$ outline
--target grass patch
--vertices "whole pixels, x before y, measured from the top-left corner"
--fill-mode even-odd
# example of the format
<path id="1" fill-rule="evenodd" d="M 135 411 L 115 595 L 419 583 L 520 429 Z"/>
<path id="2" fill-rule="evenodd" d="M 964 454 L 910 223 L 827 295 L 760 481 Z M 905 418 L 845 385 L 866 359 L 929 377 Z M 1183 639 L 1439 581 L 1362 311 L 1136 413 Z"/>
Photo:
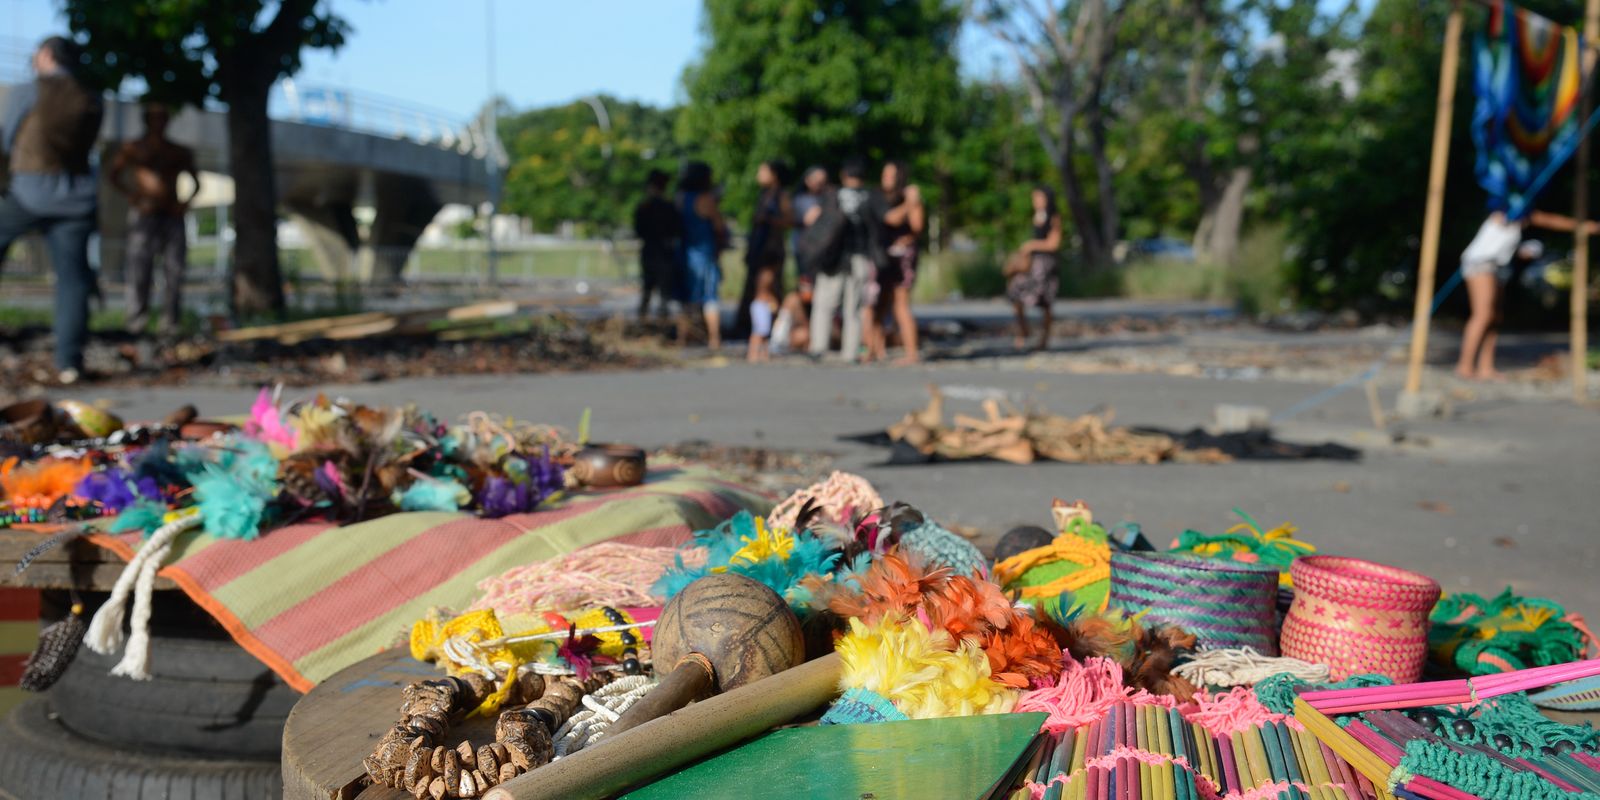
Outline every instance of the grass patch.
<path id="1" fill-rule="evenodd" d="M 1242 238 L 1237 258 L 1231 265 L 1176 261 L 1169 259 L 1141 259 L 1130 261 L 1121 270 L 1121 295 L 1134 298 L 1233 301 L 1248 314 L 1281 310 L 1289 298 L 1288 264 L 1285 256 L 1287 239 L 1284 225 L 1262 225 L 1252 229 Z"/>

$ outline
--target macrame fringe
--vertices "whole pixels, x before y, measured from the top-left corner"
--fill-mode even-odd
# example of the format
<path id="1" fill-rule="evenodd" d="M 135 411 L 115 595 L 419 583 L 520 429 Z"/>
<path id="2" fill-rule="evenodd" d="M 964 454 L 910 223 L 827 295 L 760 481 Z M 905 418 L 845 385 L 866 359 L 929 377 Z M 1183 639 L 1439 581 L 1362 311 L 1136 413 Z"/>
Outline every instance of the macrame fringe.
<path id="1" fill-rule="evenodd" d="M 1173 671 L 1197 686 L 1227 687 L 1253 685 L 1277 674 L 1287 673 L 1297 680 L 1308 683 L 1326 683 L 1330 677 L 1329 667 L 1287 657 L 1271 657 L 1263 655 L 1251 647 L 1199 650 L 1186 662 L 1176 667 Z"/>
<path id="2" fill-rule="evenodd" d="M 130 591 L 134 594 L 132 630 L 122 659 L 110 673 L 138 680 L 148 680 L 150 602 L 155 576 L 172 547 L 173 542 L 179 534 L 200 526 L 200 515 L 189 515 L 165 524 L 154 533 L 128 563 L 114 585 L 111 596 L 91 620 L 83 642 L 92 650 L 103 655 L 111 655 L 123 642 L 123 625 Z"/>

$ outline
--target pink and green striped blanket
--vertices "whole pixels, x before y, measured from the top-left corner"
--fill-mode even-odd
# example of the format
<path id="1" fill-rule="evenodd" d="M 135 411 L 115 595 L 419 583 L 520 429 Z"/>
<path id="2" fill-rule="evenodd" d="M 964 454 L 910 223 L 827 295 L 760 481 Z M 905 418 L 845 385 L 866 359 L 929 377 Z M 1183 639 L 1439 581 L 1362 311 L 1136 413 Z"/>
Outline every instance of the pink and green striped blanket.
<path id="1" fill-rule="evenodd" d="M 694 530 L 707 528 L 742 509 L 765 514 L 772 498 L 697 466 L 651 469 L 644 485 L 628 489 L 568 494 L 535 512 L 490 520 L 459 513 L 433 512 L 403 513 L 340 528 L 324 523 L 297 524 L 267 533 L 255 541 L 223 540 L 197 532 L 180 538 L 160 575 L 171 579 L 213 616 L 247 649 L 294 687 L 303 692 L 340 669 L 394 644 L 430 606 L 464 609 L 476 596 L 478 582 L 512 567 L 554 557 L 603 541 L 665 546 L 685 542 Z M 139 535 L 94 535 L 90 540 L 128 559 L 138 546 Z"/>

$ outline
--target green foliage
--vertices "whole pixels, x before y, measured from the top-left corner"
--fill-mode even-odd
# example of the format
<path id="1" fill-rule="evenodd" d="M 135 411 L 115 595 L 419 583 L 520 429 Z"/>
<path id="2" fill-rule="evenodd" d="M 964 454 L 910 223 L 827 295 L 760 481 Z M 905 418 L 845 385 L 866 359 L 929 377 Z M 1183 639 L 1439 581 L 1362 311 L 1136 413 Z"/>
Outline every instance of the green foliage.
<path id="1" fill-rule="evenodd" d="M 953 50 L 960 23 L 960 3 L 955 0 L 860 0 L 848 4 L 815 0 L 706 0 L 704 14 L 707 48 L 684 76 L 689 103 L 678 122 L 679 139 L 700 148 L 727 189 L 727 211 L 741 217 L 747 213 L 755 196 L 754 174 L 762 160 L 782 157 L 798 168 L 811 163 L 834 165 L 854 154 L 877 164 L 887 159 L 912 159 L 931 150 L 936 132 L 944 125 L 960 87 Z"/>
<path id="2" fill-rule="evenodd" d="M 1319 129 L 1325 133 L 1289 141 L 1302 147 L 1283 160 L 1280 175 L 1292 238 L 1300 251 L 1294 265 L 1294 291 L 1303 305 L 1327 308 L 1355 307 L 1366 312 L 1402 308 L 1410 302 L 1412 288 L 1384 284 L 1384 274 L 1415 275 L 1426 190 L 1443 31 L 1450 4 L 1420 4 L 1406 0 L 1378 0 L 1363 27 L 1356 75 L 1360 89 L 1352 102 L 1342 107 L 1307 110 L 1302 129 Z M 1483 215 L 1482 193 L 1476 188 L 1472 172 L 1473 146 L 1470 137 L 1470 58 L 1463 58 L 1458 76 L 1440 263 L 1446 274 Z M 1483 23 L 1470 15 L 1466 27 L 1469 32 Z"/>
<path id="3" fill-rule="evenodd" d="M 578 222 L 583 232 L 609 235 L 631 224 L 633 207 L 644 195 L 645 179 L 651 169 L 661 169 L 672 175 L 689 151 L 676 143 L 673 130 L 679 109 L 660 109 L 603 95 L 595 99 L 603 105 L 610 122 L 610 134 L 602 131 L 596 111 L 584 100 L 501 117 L 499 132 L 511 160 L 504 188 L 503 209 L 529 218 L 536 229 L 549 230 L 566 221 Z"/>
<path id="4" fill-rule="evenodd" d="M 129 76 L 145 80 L 150 100 L 175 104 L 199 104 L 212 97 L 229 103 L 231 89 L 245 83 L 269 85 L 280 76 L 292 75 L 300 68 L 302 48 L 335 49 L 342 46 L 349 29 L 344 20 L 332 13 L 328 2 L 316 0 L 150 0 L 63 0 L 63 9 L 74 37 L 85 47 L 84 73 L 89 80 L 111 90 Z"/>
<path id="5" fill-rule="evenodd" d="M 1032 210 L 1030 196 L 1035 184 L 1049 184 L 1060 197 L 1059 178 L 1024 115 L 1027 102 L 1020 88 L 997 82 L 965 82 L 952 109 L 949 125 L 936 132 L 934 147 L 925 157 L 912 162 L 912 171 L 922 187 L 930 209 L 939 217 L 943 234 L 959 231 L 983 244 L 986 249 L 1012 250 L 1030 234 Z M 975 294 L 964 285 L 961 292 Z"/>

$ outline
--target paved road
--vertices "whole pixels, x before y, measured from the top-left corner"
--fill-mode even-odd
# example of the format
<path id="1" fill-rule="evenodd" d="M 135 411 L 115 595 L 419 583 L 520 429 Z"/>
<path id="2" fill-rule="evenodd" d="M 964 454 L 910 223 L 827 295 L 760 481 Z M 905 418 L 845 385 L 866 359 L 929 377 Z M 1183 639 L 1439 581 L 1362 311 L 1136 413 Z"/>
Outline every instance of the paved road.
<path id="1" fill-rule="evenodd" d="M 1303 442 L 1333 440 L 1363 450 L 1361 462 L 1242 462 L 1226 465 L 1090 466 L 1043 463 L 1029 466 L 980 463 L 884 467 L 885 451 L 840 438 L 880 430 L 923 402 L 930 382 L 963 397 L 994 389 L 1066 414 L 1112 404 L 1120 422 L 1185 429 L 1208 422 L 1216 403 L 1245 403 L 1284 409 L 1319 387 L 1303 382 L 1225 380 L 1154 374 L 1068 374 L 1045 370 L 1037 360 L 981 359 L 905 370 L 787 362 L 763 366 L 727 365 L 650 372 L 551 375 L 502 379 L 464 378 L 325 387 L 328 392 L 378 404 L 412 401 L 448 417 L 479 408 L 569 426 L 591 407 L 596 437 L 656 445 L 688 439 L 831 451 L 840 467 L 867 475 L 889 497 L 908 501 L 942 519 L 998 532 L 1016 523 L 1046 523 L 1051 497 L 1086 498 L 1105 520 L 1136 519 L 1163 544 L 1187 526 L 1218 533 L 1234 521 L 1229 509 L 1238 505 L 1267 526 L 1291 519 L 1323 551 L 1365 557 L 1416 568 L 1438 578 L 1447 589 L 1491 593 L 1505 587 L 1554 598 L 1600 618 L 1600 458 L 1600 414 L 1559 401 L 1528 399 L 1457 403 L 1455 419 L 1412 423 L 1400 443 L 1374 430 L 1361 392 L 1347 394 L 1278 427 L 1279 438 Z M 194 402 L 207 414 L 239 413 L 249 405 L 248 389 L 174 388 L 89 390 L 129 418 L 155 417 L 184 402 Z M 952 401 L 957 410 L 976 401 Z"/>

